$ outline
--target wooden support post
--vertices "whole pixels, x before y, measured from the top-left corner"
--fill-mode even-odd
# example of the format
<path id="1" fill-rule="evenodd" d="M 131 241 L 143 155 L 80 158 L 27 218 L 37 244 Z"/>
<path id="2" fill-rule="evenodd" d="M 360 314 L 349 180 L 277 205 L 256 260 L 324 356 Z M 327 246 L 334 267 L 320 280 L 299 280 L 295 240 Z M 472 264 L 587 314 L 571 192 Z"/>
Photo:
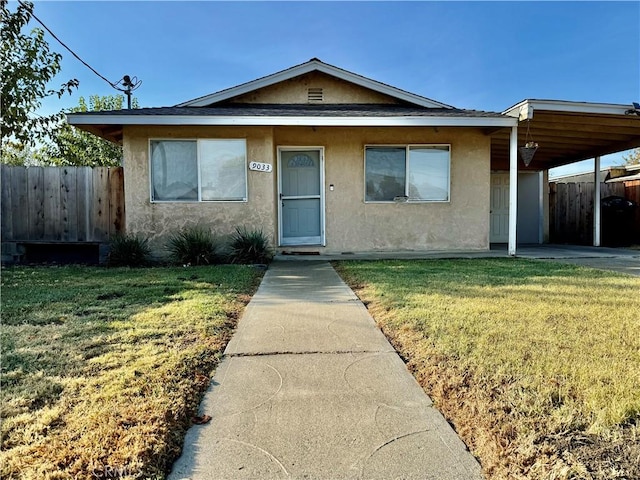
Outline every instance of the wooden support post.
<path id="1" fill-rule="evenodd" d="M 601 246 L 601 203 L 600 199 L 601 195 L 600 174 L 600 156 L 596 156 L 594 160 L 594 237 L 593 245 L 597 247 Z"/>
<path id="2" fill-rule="evenodd" d="M 517 196 L 518 176 L 517 153 L 517 126 L 513 126 L 511 130 L 510 141 L 510 166 L 509 189 L 509 227 L 508 252 L 509 256 L 516 256 L 516 250 L 517 216 Z"/>

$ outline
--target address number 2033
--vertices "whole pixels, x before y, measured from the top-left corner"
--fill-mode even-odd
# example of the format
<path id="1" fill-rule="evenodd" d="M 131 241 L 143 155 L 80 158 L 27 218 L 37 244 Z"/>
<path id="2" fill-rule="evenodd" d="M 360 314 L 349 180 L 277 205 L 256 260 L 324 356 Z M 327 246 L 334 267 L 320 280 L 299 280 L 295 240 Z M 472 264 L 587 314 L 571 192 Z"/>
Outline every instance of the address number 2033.
<path id="1" fill-rule="evenodd" d="M 254 162 L 250 162 L 249 165 L 249 169 L 253 171 L 267 172 L 267 173 L 272 171 L 272 165 L 268 163 Z"/>

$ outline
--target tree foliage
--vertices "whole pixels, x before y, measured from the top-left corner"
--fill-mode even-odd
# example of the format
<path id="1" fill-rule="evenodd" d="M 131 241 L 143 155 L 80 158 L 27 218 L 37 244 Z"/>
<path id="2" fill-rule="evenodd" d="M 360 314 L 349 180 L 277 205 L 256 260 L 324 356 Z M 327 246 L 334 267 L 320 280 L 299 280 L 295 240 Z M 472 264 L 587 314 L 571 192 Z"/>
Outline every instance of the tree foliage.
<path id="1" fill-rule="evenodd" d="M 51 51 L 45 39 L 43 30 L 35 28 L 28 34 L 23 31 L 33 15 L 33 2 L 20 2 L 13 13 L 7 8 L 8 0 L 0 0 L 1 45 L 0 50 L 1 82 L 2 149 L 11 148 L 19 152 L 26 146 L 34 146 L 38 140 L 46 136 L 50 128 L 54 128 L 61 119 L 61 113 L 43 117 L 36 114 L 43 98 L 54 95 L 61 96 L 77 87 L 79 83 L 77 79 L 73 79 L 61 85 L 60 89 L 50 89 L 47 84 L 60 72 L 61 54 Z"/>
<path id="2" fill-rule="evenodd" d="M 64 122 L 54 133 L 51 137 L 51 141 L 46 148 L 46 153 L 50 163 L 57 165 L 95 166 L 119 166 L 123 155 L 121 146 L 79 129 Z M 124 95 L 110 95 L 106 96 L 92 95 L 87 102 L 84 97 L 80 97 L 78 106 L 72 108 L 66 113 L 78 113 L 95 111 L 116 110 L 122 109 L 124 101 Z M 135 97 L 132 102 L 132 108 L 139 108 Z"/>
<path id="3" fill-rule="evenodd" d="M 640 148 L 636 148 L 636 149 L 632 151 L 628 155 L 624 155 L 623 158 L 625 161 L 625 165 L 636 165 L 640 164 Z"/>

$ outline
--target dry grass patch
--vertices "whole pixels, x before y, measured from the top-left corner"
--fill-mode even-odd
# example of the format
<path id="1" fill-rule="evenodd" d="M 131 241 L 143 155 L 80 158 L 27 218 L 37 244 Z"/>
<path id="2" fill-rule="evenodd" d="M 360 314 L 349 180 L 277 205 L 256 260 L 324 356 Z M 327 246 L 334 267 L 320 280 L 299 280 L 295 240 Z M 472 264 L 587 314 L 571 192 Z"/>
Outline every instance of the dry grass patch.
<path id="1" fill-rule="evenodd" d="M 107 269 L 83 267 L 9 268 L 2 271 L 2 368 L 1 387 L 2 445 L 0 477 L 10 479 L 162 478 L 180 451 L 184 435 L 241 311 L 258 284 L 261 273 L 250 267 L 236 266 L 134 269 Z"/>
<path id="2" fill-rule="evenodd" d="M 348 283 L 352 285 L 438 407 L 452 423 L 480 461 L 487 476 L 494 479 L 543 478 L 640 479 L 640 279 L 592 269 L 517 259 L 345 262 L 335 266 Z"/>

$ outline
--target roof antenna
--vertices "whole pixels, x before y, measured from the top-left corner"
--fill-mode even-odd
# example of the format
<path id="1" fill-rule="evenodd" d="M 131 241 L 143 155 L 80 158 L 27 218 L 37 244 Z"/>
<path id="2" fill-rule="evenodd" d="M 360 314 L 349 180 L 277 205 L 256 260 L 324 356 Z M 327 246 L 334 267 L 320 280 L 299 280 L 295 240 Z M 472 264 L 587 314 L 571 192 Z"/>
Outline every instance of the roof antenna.
<path id="1" fill-rule="evenodd" d="M 639 116 L 640 116 L 640 104 L 633 102 L 633 107 L 632 109 L 628 109 L 625 113 L 626 115 L 630 115 L 635 114 Z"/>
<path id="2" fill-rule="evenodd" d="M 113 87 L 122 92 L 124 92 L 127 96 L 127 108 L 131 110 L 131 100 L 132 92 L 138 88 L 142 83 L 142 81 L 137 79 L 138 78 L 134 76 L 132 79 L 129 75 L 124 75 L 122 79 L 117 82 Z M 125 88 L 118 88 L 119 84 L 120 85 Z"/>

